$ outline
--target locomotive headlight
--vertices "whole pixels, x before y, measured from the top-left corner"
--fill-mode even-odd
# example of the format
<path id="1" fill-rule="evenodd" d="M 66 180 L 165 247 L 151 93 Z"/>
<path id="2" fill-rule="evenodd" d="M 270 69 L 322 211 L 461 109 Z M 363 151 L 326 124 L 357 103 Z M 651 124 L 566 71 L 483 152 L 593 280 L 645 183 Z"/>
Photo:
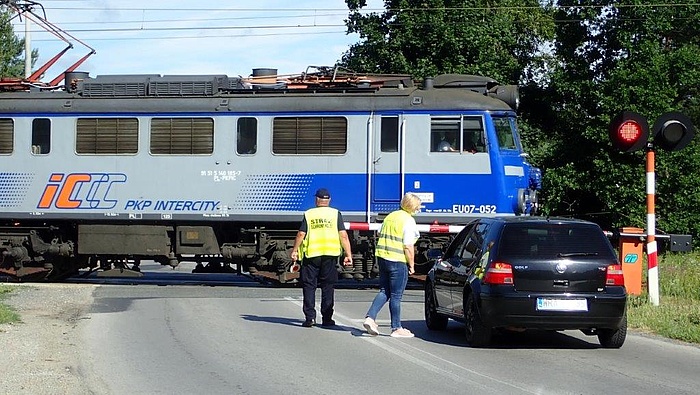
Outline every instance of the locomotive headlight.
<path id="1" fill-rule="evenodd" d="M 488 96 L 496 98 L 503 101 L 510 106 L 513 110 L 517 111 L 520 103 L 519 89 L 517 85 L 498 85 L 491 88 L 488 92 Z"/>

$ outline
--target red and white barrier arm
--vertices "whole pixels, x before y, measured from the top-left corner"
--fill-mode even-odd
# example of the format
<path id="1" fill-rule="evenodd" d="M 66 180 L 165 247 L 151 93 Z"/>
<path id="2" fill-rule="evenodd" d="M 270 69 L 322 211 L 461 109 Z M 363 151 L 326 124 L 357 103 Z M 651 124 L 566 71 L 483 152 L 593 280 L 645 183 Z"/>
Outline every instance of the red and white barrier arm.
<path id="1" fill-rule="evenodd" d="M 462 225 L 449 225 L 427 224 L 417 224 L 418 231 L 424 233 L 458 233 L 465 227 Z M 372 223 L 350 222 L 346 222 L 344 223 L 346 230 L 373 231 L 379 231 L 381 227 L 382 223 Z"/>

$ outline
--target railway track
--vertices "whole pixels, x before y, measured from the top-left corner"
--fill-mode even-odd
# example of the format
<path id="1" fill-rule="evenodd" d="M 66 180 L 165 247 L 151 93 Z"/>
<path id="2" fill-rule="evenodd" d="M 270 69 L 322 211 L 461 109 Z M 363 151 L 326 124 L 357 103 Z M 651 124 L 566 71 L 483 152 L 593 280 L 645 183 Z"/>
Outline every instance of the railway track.
<path id="1" fill-rule="evenodd" d="M 191 285 L 232 286 L 299 287 L 298 273 L 286 273 L 282 282 L 279 274 L 268 272 L 260 272 L 250 273 L 233 270 L 226 270 L 218 272 L 203 272 L 195 270 L 196 266 L 192 264 L 184 263 L 175 268 L 154 263 L 141 265 L 140 270 L 136 271 L 125 269 L 111 269 L 108 273 L 100 271 L 83 271 L 60 282 L 67 283 L 122 284 Z M 0 274 L 0 283 L 34 283 L 45 282 L 46 270 L 37 270 L 26 273 L 19 278 L 14 271 L 2 270 Z M 337 288 L 360 288 L 364 287 L 373 288 L 378 287 L 378 278 L 359 280 L 341 277 L 337 284 Z M 426 275 L 410 275 L 408 288 L 421 288 Z"/>

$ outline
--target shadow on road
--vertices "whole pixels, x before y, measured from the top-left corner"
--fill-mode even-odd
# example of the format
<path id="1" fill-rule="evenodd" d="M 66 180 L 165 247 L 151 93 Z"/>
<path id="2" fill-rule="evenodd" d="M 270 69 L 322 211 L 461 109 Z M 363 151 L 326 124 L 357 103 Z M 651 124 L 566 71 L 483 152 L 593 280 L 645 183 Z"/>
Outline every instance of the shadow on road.
<path id="1" fill-rule="evenodd" d="M 575 331 L 546 331 L 528 330 L 523 332 L 501 331 L 495 331 L 491 345 L 485 349 L 594 349 L 601 348 L 595 336 L 585 337 L 590 338 L 590 342 L 574 336 Z M 417 337 L 430 342 L 447 345 L 469 348 L 465 338 L 464 324 L 450 320 L 447 329 L 443 331 L 434 331 L 427 328 L 423 320 L 410 320 L 402 322 L 404 326 L 413 332 Z"/>

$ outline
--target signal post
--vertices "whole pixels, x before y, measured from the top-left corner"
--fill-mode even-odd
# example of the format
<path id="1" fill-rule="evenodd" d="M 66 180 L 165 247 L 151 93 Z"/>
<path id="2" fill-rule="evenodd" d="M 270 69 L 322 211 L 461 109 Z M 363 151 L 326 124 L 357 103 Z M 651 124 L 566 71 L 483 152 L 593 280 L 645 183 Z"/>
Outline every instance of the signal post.
<path id="1" fill-rule="evenodd" d="M 609 132 L 612 144 L 617 149 L 623 152 L 632 152 L 646 147 L 646 176 L 647 208 L 647 223 L 646 244 L 648 268 L 648 288 L 650 302 L 657 307 L 660 303 L 659 296 L 659 280 L 657 247 L 655 230 L 656 226 L 655 219 L 655 148 L 659 147 L 665 150 L 672 151 L 680 150 L 689 144 L 695 134 L 695 128 L 689 118 L 682 114 L 675 112 L 665 113 L 656 120 L 652 129 L 654 137 L 653 141 L 649 140 L 650 129 L 646 118 L 637 113 L 629 111 L 625 111 L 614 117 L 609 126 Z"/>
<path id="2" fill-rule="evenodd" d="M 657 244 L 655 237 L 655 153 L 652 146 L 647 149 L 646 156 L 646 180 L 647 202 L 647 238 L 646 236 L 647 245 L 648 285 L 650 302 L 657 307 L 659 304 L 659 288 Z"/>

